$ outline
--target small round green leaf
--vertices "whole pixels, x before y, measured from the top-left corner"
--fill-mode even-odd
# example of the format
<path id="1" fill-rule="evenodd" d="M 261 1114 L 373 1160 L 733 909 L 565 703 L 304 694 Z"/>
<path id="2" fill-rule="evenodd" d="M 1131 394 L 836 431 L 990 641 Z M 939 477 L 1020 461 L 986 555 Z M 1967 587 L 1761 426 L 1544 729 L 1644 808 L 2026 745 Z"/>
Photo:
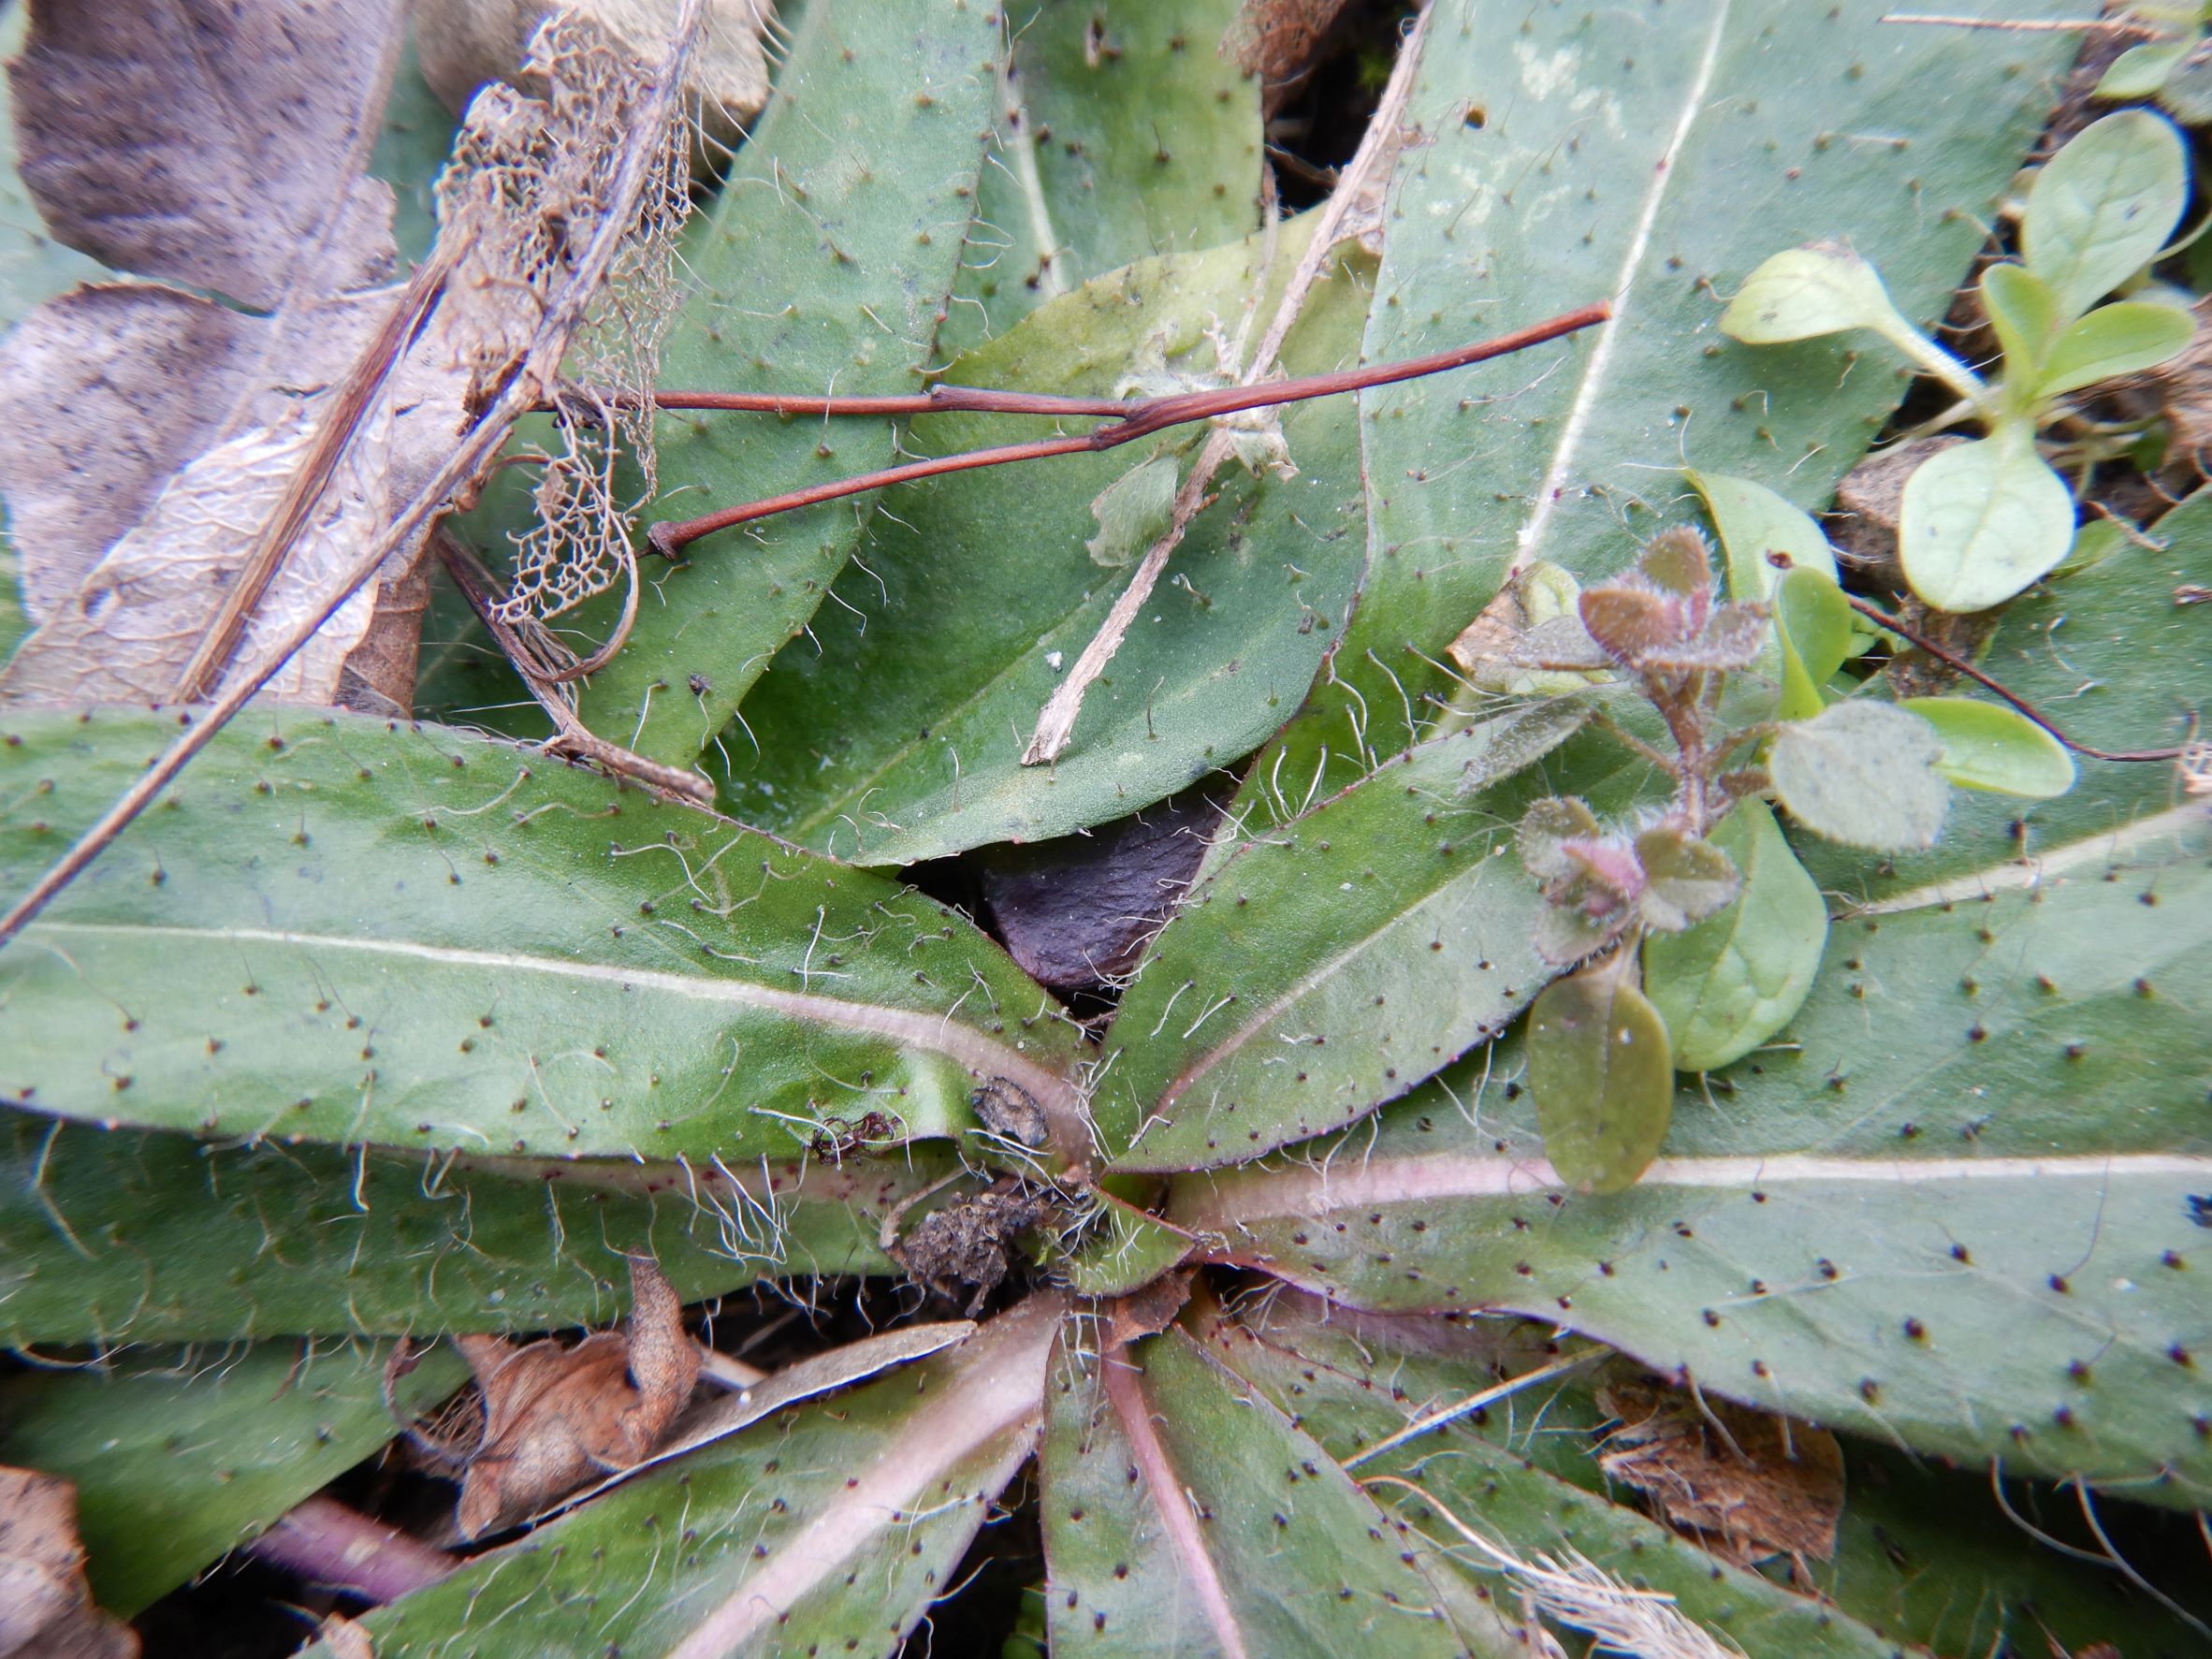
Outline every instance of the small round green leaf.
<path id="1" fill-rule="evenodd" d="M 2029 194 L 2020 240 L 2027 266 L 2053 291 L 2062 317 L 2074 318 L 2147 265 L 2169 239 L 2184 210 L 2188 196 L 2188 170 L 2181 139 L 2172 122 L 2148 111 L 2134 109 L 2105 117 L 2081 131 L 2043 167 Z"/>
<path id="2" fill-rule="evenodd" d="M 1786 552 L 1796 567 L 1824 572 L 1833 580 L 1837 570 L 1832 548 L 1812 516 L 1767 487 L 1750 480 L 1691 470 L 1684 474 L 1704 500 L 1725 551 L 1731 597 L 1740 602 L 1768 599 L 1782 573 L 1767 560 L 1768 552 Z"/>
<path id="3" fill-rule="evenodd" d="M 1991 438 L 1947 447 L 1923 464 L 1907 482 L 1902 498 L 1899 543 L 1903 570 L 1915 594 L 1933 606 L 1957 613 L 1987 609 L 2022 590 L 2059 563 L 2071 546 L 2074 524 L 2074 500 L 2065 484 L 2035 450 L 2031 429 L 2023 423 L 2002 427 Z"/>
<path id="4" fill-rule="evenodd" d="M 2053 343 L 2035 389 L 2038 397 L 2053 397 L 2125 374 L 2135 373 L 2169 360 L 2188 346 L 2195 334 L 2195 317 L 2179 307 L 2149 301 L 2121 301 L 2098 308 L 2074 323 Z"/>
<path id="5" fill-rule="evenodd" d="M 1828 838 L 1879 851 L 1919 850 L 1933 845 L 1946 813 L 1949 785 L 1936 769 L 1943 748 L 1928 723 L 1891 705 L 1855 698 L 1830 706 L 1812 719 L 1785 725 L 1771 743 L 1768 764 L 1775 793 L 1793 816 L 1805 826 Z"/>
<path id="6" fill-rule="evenodd" d="M 1971 698 L 1936 696 L 1903 699 L 1899 705 L 1934 727 L 1943 752 L 1936 769 L 1957 786 L 2034 798 L 2050 798 L 2066 793 L 2075 782 L 2076 769 L 2071 755 L 2049 733 L 2009 707 Z"/>
<path id="7" fill-rule="evenodd" d="M 1807 720 L 1818 714 L 1826 704 L 1823 689 L 1853 649 L 1852 611 L 1834 577 L 1810 568 L 1788 571 L 1775 590 L 1773 618 L 1783 654 L 1783 688 L 1779 709 L 1782 720 Z"/>
<path id="8" fill-rule="evenodd" d="M 1721 330 L 1738 340 L 1752 344 L 1779 343 L 1861 328 L 1887 335 L 1908 327 L 1893 305 L 1876 269 L 1844 243 L 1826 242 L 1788 250 L 1771 256 L 1754 270 L 1722 315 Z"/>
<path id="9" fill-rule="evenodd" d="M 1547 1155 L 1563 1181 L 1587 1192 L 1615 1193 L 1630 1186 L 1655 1157 L 1670 1118 L 1675 1071 L 1667 1028 L 1654 1006 L 1611 964 L 1557 980 L 1539 996 L 1531 1011 L 1527 1041 L 1528 1075 Z"/>
<path id="10" fill-rule="evenodd" d="M 1729 855 L 1742 874 L 1738 903 L 1681 933 L 1652 935 L 1643 946 L 1645 990 L 1674 1038 L 1674 1062 L 1681 1070 L 1703 1071 L 1724 1066 L 1764 1043 L 1793 1018 L 1813 982 L 1825 947 L 1829 921 L 1818 888 L 1797 859 L 1771 811 L 1759 800 L 1743 802 L 1714 829 L 1708 841 Z"/>

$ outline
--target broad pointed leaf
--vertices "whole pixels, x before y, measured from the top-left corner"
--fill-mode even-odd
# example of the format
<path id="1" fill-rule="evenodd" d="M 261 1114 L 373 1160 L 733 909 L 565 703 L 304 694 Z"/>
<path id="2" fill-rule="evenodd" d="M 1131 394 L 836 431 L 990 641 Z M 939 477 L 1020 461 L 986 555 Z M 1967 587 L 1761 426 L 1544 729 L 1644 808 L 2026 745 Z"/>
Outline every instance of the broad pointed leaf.
<path id="1" fill-rule="evenodd" d="M 2036 390 L 2041 397 L 2055 397 L 2105 381 L 2139 372 L 2168 361 L 2188 347 L 2196 332 L 2196 318 L 2179 306 L 2146 301 L 2121 301 L 2098 308 L 2077 321 L 2053 342 Z"/>
<path id="2" fill-rule="evenodd" d="M 233 724 L 181 782 L 7 950 L 0 1026 L 0 1091 L 51 1113 L 211 1133 L 556 1157 L 607 1155 L 706 1165 L 793 1157 L 828 1118 L 880 1112 L 900 1137 L 953 1133 L 974 1122 L 966 1097 L 992 1074 L 1020 1082 L 1070 1134 L 1072 1036 L 1049 997 L 966 922 L 895 883 L 831 864 L 689 808 L 661 805 L 530 752 L 450 732 L 400 733 L 373 720 L 274 713 Z M 174 722 L 140 715 L 20 715 L 0 730 L 0 887 L 20 892 L 134 777 Z"/>
<path id="3" fill-rule="evenodd" d="M 93 1590 L 103 1606 L 127 1618 L 271 1524 L 283 1513 L 391 1440 L 405 1426 L 383 1396 L 389 1345 L 256 1342 L 241 1351 L 141 1349 L 104 1366 L 18 1374 L 0 1385 L 0 1461 L 64 1476 L 75 1484 Z M 402 1413 L 426 1409 L 466 1378 L 459 1358 L 442 1350 L 426 1357 L 395 1390 L 395 1404 Z"/>
<path id="4" fill-rule="evenodd" d="M 1551 700 L 1422 746 L 1279 834 L 1244 846 L 1194 889 L 1182 911 L 1159 935 L 1119 1009 L 1092 1102 L 1092 1116 L 1122 1168 L 1173 1169 L 1228 1163 L 1360 1117 L 1506 1025 L 1549 977 L 1530 938 L 1546 901 L 1512 855 L 1513 833 L 1493 800 L 1462 789 L 1518 772 L 1568 735 L 1588 714 L 1570 700 Z"/>
<path id="5" fill-rule="evenodd" d="M 1954 903 L 1942 890 L 1839 926 L 1826 973 L 1793 1022 L 1794 1045 L 1721 1074 L 1712 1108 L 1683 1102 L 1663 1157 L 1625 1194 L 1577 1197 L 1543 1160 L 1509 1047 L 1390 1110 L 1342 1150 L 1179 1182 L 1170 1218 L 1220 1239 L 1215 1254 L 1358 1305 L 1392 1310 L 1515 1308 L 1618 1346 L 1665 1375 L 1687 1375 L 1706 1390 L 1978 1465 L 1997 1457 L 2008 1472 L 2117 1484 L 2137 1500 L 2196 1508 L 2212 1496 L 2212 1403 L 2201 1384 L 2212 1319 L 2199 1279 L 2211 1256 L 2193 1200 L 2212 1185 L 2201 988 L 2212 973 L 2212 829 L 2194 813 L 2115 864 L 2102 837 L 2084 844 L 2089 866 L 2034 888 L 2016 864 L 1982 872 L 1983 899 Z"/>
<path id="6" fill-rule="evenodd" d="M 713 209 L 694 223 L 685 243 L 685 267 L 698 284 L 663 353 L 662 385 L 698 389 L 900 394 L 919 390 L 965 243 L 1004 40 L 989 7 L 943 7 L 924 0 L 886 0 L 850 16 L 829 6 L 801 11 L 768 109 L 743 147 Z M 625 650 L 588 685 L 579 712 L 602 735 L 669 764 L 687 766 L 707 749 L 775 651 L 804 630 L 857 546 L 874 502 L 837 501 L 697 543 L 677 571 L 656 571 Z M 772 415 L 714 415 L 666 417 L 659 430 L 660 517 L 678 517 L 893 464 L 895 440 L 890 421 L 784 422 Z M 595 639 L 610 633 L 618 608 L 611 594 L 579 618 Z"/>
<path id="7" fill-rule="evenodd" d="M 455 1632 L 467 1630 L 481 1659 L 600 1658 L 608 1647 L 671 1659 L 716 1659 L 730 1653 L 890 1655 L 950 1585 L 953 1566 L 1033 1447 L 1041 1417 L 1046 1357 L 1064 1303 L 1041 1296 L 999 1317 L 960 1346 L 824 1403 L 807 1403 L 615 1488 L 510 1546 L 477 1558 L 445 1580 L 364 1617 L 378 1659 L 416 1659 L 448 1651 Z"/>

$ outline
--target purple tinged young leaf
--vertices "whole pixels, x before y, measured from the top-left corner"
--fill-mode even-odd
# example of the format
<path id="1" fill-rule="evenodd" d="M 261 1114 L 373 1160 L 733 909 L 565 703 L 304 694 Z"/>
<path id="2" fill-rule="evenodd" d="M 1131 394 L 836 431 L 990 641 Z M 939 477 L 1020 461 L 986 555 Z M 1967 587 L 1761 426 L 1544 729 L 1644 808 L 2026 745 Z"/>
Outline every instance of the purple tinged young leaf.
<path id="1" fill-rule="evenodd" d="M 1592 838 L 1601 834 L 1601 826 L 1584 801 L 1575 797 L 1550 797 L 1535 802 L 1526 811 L 1518 831 L 1517 847 L 1525 868 L 1541 882 L 1571 880 L 1580 868 L 1564 850 L 1568 840 Z"/>
<path id="2" fill-rule="evenodd" d="M 1638 574 L 1652 587 L 1688 600 L 1695 614 L 1703 612 L 1710 604 L 1712 578 L 1710 550 L 1701 532 L 1692 527 L 1677 526 L 1661 531 L 1645 546 L 1637 566 Z"/>
<path id="3" fill-rule="evenodd" d="M 1579 867 L 1577 885 L 1584 890 L 1579 908 L 1594 918 L 1605 918 L 1642 893 L 1646 883 L 1646 873 L 1638 859 L 1638 851 L 1608 839 L 1577 839 L 1562 843 L 1561 851 Z"/>
<path id="4" fill-rule="evenodd" d="M 1685 646 L 1695 632 L 1682 600 L 1660 594 L 1629 580 L 1597 586 L 1585 590 L 1579 600 L 1580 620 L 1591 637 L 1617 662 L 1631 668 L 1640 667 L 1659 653 Z"/>
<path id="5" fill-rule="evenodd" d="M 1700 633 L 1680 646 L 1650 653 L 1642 660 L 1646 666 L 1690 670 L 1749 668 L 1756 662 L 1768 636 L 1768 607 L 1759 604 L 1733 604 L 1722 606 L 1710 618 Z"/>

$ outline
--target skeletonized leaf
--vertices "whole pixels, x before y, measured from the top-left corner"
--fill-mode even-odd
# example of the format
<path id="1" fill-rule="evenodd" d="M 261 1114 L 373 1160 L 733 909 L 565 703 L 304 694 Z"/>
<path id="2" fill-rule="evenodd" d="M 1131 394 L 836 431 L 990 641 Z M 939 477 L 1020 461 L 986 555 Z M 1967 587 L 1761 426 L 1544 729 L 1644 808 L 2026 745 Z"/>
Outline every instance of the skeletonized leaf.
<path id="1" fill-rule="evenodd" d="M 1903 489 L 1899 552 L 1908 579 L 1918 597 L 1941 609 L 1961 613 L 1986 609 L 2010 598 L 2047 573 L 2064 559 L 2074 536 L 2075 507 L 2068 487 L 2036 451 L 2032 429 L 2020 421 L 2001 427 L 1990 438 L 1954 444 L 1930 458 L 1914 473 Z"/>
<path id="2" fill-rule="evenodd" d="M 1899 705 L 1933 726 L 1943 749 L 1936 769 L 1957 786 L 2035 798 L 2047 798 L 2067 793 L 2076 779 L 2076 767 L 2070 754 L 2048 732 L 2009 708 L 1975 698 L 1933 696 L 1907 698 Z"/>
<path id="3" fill-rule="evenodd" d="M 2020 236 L 2026 266 L 2051 289 L 2060 316 L 2071 321 L 2148 263 L 2171 235 L 2187 204 L 2188 167 L 2179 136 L 2165 116 L 2132 109 L 2103 117 L 2077 134 L 2040 170 L 2029 194 Z"/>
<path id="4" fill-rule="evenodd" d="M 1731 857 L 1743 877 L 1736 904 L 1681 933 L 1652 935 L 1643 946 L 1644 990 L 1666 1023 L 1678 1069 L 1694 1072 L 1717 1069 L 1759 1046 L 1785 1026 L 1811 989 L 1827 939 L 1828 922 L 1821 894 L 1797 860 L 1767 805 L 1755 799 L 1742 802 L 1716 827 L 1710 840 Z"/>
<path id="5" fill-rule="evenodd" d="M 1800 823 L 1829 838 L 1877 850 L 1909 850 L 1931 846 L 1941 829 L 1948 804 L 1949 786 L 1937 768 L 1943 749 L 1927 722 L 1890 705 L 1857 698 L 1831 706 L 1812 719 L 1787 723 L 1772 741 L 1768 763 L 1778 799 Z"/>
<path id="6" fill-rule="evenodd" d="M 1614 967 L 1601 966 L 1555 981 L 1539 996 L 1530 1012 L 1527 1041 L 1529 1087 L 1535 1098 L 1545 1151 L 1563 1181 L 1583 1192 L 1614 1193 L 1631 1186 L 1657 1154 L 1671 1114 L 1675 1071 L 1666 1025 L 1650 1000 Z"/>

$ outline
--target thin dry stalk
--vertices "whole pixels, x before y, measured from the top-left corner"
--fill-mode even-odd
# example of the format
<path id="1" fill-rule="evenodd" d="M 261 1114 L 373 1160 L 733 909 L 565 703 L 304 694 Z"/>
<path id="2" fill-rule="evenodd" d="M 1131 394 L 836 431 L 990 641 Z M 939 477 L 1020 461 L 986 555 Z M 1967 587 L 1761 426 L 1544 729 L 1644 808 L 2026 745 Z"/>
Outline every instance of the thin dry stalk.
<path id="1" fill-rule="evenodd" d="M 1570 1548 L 1562 1562 L 1540 1552 L 1525 1560 L 1477 1534 L 1423 1487 L 1397 1477 L 1376 1477 L 1361 1483 L 1369 1488 L 1389 1484 L 1414 1493 L 1435 1510 L 1463 1541 L 1513 1580 L 1544 1614 L 1595 1637 L 1594 1650 L 1643 1659 L 1743 1659 L 1739 1650 L 1723 1643 L 1681 1613 L 1669 1594 L 1634 1589 Z"/>
<path id="2" fill-rule="evenodd" d="M 398 518 L 371 542 L 327 595 L 280 637 L 260 663 L 242 673 L 0 920 L 0 945 L 5 945 L 117 837 L 313 635 L 375 574 L 395 548 L 412 545 L 448 506 L 457 491 L 489 467 L 516 421 L 534 409 L 557 381 L 567 346 L 624 246 L 646 189 L 658 176 L 668 130 L 680 114 L 684 65 L 700 31 L 706 0 L 683 0 L 665 57 L 652 72 L 649 91 L 633 108 L 619 147 L 622 160 L 605 192 L 608 210 L 532 330 L 525 348 L 507 367 L 482 415 Z"/>
<path id="3" fill-rule="evenodd" d="M 1209 435 L 1172 504 L 1170 528 L 1149 549 L 1100 628 L 1045 706 L 1021 758 L 1026 766 L 1053 763 L 1068 749 L 1087 691 L 1117 652 L 1191 522 L 1213 501 L 1213 479 L 1235 449 L 1230 431 L 1218 428 Z M 1398 151 L 1398 136 L 1430 17 L 1425 4 L 1402 45 L 1389 82 L 1355 157 L 1343 171 L 1270 325 L 1243 376 L 1244 385 L 1254 385 L 1266 375 L 1337 244 L 1346 218 L 1368 188 L 1372 178 Z"/>
<path id="4" fill-rule="evenodd" d="M 549 664 L 520 631 L 524 625 L 510 620 L 506 598 L 496 577 L 443 525 L 432 531 L 432 547 L 473 608 L 558 730 L 544 745 L 548 752 L 581 759 L 618 778 L 626 778 L 698 806 L 711 807 L 715 795 L 711 782 L 695 773 L 660 764 L 592 734 L 577 718 L 565 687 L 589 669 L 590 664 Z"/>

